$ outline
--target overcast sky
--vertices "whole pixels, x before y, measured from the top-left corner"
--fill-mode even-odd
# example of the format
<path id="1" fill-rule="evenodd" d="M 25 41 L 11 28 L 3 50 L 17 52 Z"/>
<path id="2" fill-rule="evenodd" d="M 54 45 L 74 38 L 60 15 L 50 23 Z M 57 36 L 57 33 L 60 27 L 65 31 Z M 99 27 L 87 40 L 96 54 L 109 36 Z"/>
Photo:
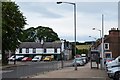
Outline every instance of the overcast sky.
<path id="1" fill-rule="evenodd" d="M 74 21 L 73 14 L 73 5 L 69 4 L 56 4 L 56 1 L 51 0 L 47 1 L 46 0 L 42 1 L 34 0 L 34 3 L 33 0 L 28 2 L 27 0 L 23 2 L 19 0 L 16 0 L 17 5 L 18 4 L 21 11 L 26 18 L 27 20 L 27 24 L 29 24 L 25 26 L 25 29 L 32 27 L 36 27 L 40 26 L 49 27 L 53 29 L 58 35 L 61 39 L 65 39 L 69 41 L 74 41 L 74 26 L 73 19 Z M 101 22 L 102 18 L 102 14 L 104 14 L 104 34 L 108 34 L 108 32 L 111 28 L 115 27 L 116 29 L 118 26 L 118 1 L 116 0 L 108 0 L 111 2 L 98 2 L 101 0 L 99 0 L 96 2 L 93 0 L 87 2 L 87 0 L 83 2 L 79 0 L 79 2 L 76 0 L 77 10 L 77 41 L 81 42 L 84 41 L 90 41 L 95 39 L 88 36 L 96 37 L 94 38 L 99 38 L 100 36 L 100 32 L 96 30 L 94 31 L 91 29 L 94 27 L 98 29 L 101 29 L 102 24 Z M 74 2 L 73 1 L 69 0 L 67 1 Z M 60 0 L 62 1 L 64 0 Z"/>

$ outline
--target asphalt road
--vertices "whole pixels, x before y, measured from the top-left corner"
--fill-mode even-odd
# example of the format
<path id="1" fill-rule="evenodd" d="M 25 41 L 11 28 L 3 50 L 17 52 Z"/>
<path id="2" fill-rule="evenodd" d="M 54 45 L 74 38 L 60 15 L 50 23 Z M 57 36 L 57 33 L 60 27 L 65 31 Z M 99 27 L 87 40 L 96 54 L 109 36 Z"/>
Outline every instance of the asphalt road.
<path id="1" fill-rule="evenodd" d="M 55 70 L 59 68 L 60 68 L 60 62 L 58 61 L 54 61 L 50 62 L 25 62 L 25 65 L 15 67 L 11 67 L 3 69 L 2 74 L 2 78 L 23 78 L 34 75 L 38 73 L 42 73 L 48 71 Z"/>

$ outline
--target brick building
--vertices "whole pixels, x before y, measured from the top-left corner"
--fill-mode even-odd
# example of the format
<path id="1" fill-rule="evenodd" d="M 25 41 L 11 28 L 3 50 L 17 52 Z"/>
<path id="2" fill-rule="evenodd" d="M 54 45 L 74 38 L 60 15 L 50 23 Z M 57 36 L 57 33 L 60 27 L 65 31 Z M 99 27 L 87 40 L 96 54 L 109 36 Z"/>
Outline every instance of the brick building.
<path id="1" fill-rule="evenodd" d="M 104 46 L 105 52 L 111 52 L 112 55 L 110 55 L 114 58 L 117 58 L 115 57 L 120 56 L 120 30 L 116 29 L 117 28 L 113 28 L 109 31 L 109 35 L 106 35 L 104 39 Z M 107 55 L 108 54 L 105 54 L 105 58 Z"/>
<path id="2" fill-rule="evenodd" d="M 107 58 L 117 58 L 115 57 L 120 56 L 120 30 L 119 30 L 115 28 L 111 28 L 111 30 L 109 30 L 109 34 L 104 36 L 104 57 Z M 101 39 L 98 39 L 95 44 L 94 47 L 94 49 L 96 49 L 100 51 L 100 57 L 102 52 L 101 53 L 102 49 L 101 51 Z"/>

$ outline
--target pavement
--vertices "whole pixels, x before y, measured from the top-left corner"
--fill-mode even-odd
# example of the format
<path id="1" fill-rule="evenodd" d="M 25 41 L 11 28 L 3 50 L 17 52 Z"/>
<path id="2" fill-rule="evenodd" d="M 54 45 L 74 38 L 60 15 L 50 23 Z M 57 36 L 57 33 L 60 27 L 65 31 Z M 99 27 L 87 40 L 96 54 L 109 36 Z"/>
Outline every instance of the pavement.
<path id="1" fill-rule="evenodd" d="M 75 70 L 75 67 L 68 67 L 68 66 L 57 70 L 45 72 L 43 73 L 39 73 L 35 75 L 26 77 L 27 79 L 24 80 L 31 79 L 31 78 L 34 79 L 39 79 L 43 78 L 47 80 L 48 78 L 53 80 L 53 78 L 62 79 L 60 78 L 65 78 L 65 80 L 69 80 L 70 79 L 71 80 L 71 79 L 74 80 L 78 80 L 79 78 L 83 80 L 110 80 L 107 76 L 107 74 L 105 70 L 97 69 L 95 68 L 91 69 L 90 66 L 90 62 L 88 63 L 84 66 L 81 66 L 77 67 L 77 70 Z M 15 65 L 12 63 L 9 64 L 9 65 L 2 67 L 3 69 L 7 67 L 11 67 L 25 65 L 25 63 L 23 62 L 17 62 L 17 64 Z M 68 64 L 72 61 L 68 61 L 67 64 Z M 70 78 L 68 79 L 66 78 Z"/>
<path id="2" fill-rule="evenodd" d="M 88 78 L 91 78 L 92 80 L 95 79 L 95 80 L 98 79 L 109 80 L 108 76 L 107 78 L 107 72 L 106 74 L 105 70 L 97 69 L 95 68 L 91 69 L 90 66 L 90 62 L 84 66 L 77 67 L 77 71 L 75 71 L 75 67 L 64 67 L 63 69 L 47 72 L 42 73 L 44 74 L 39 74 L 29 77 L 30 78 L 84 78 L 82 79 L 86 78 L 84 79 Z"/>

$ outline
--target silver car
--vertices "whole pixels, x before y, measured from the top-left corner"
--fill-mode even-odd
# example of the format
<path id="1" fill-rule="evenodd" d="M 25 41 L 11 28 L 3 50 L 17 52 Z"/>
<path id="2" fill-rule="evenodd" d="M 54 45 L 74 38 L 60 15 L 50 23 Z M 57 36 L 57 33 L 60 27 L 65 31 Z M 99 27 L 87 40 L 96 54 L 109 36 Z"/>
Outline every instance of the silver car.
<path id="1" fill-rule="evenodd" d="M 73 64 L 71 65 L 75 66 L 75 59 L 76 61 L 76 65 L 79 66 L 83 66 L 85 64 L 82 58 L 76 58 L 73 60 Z"/>

